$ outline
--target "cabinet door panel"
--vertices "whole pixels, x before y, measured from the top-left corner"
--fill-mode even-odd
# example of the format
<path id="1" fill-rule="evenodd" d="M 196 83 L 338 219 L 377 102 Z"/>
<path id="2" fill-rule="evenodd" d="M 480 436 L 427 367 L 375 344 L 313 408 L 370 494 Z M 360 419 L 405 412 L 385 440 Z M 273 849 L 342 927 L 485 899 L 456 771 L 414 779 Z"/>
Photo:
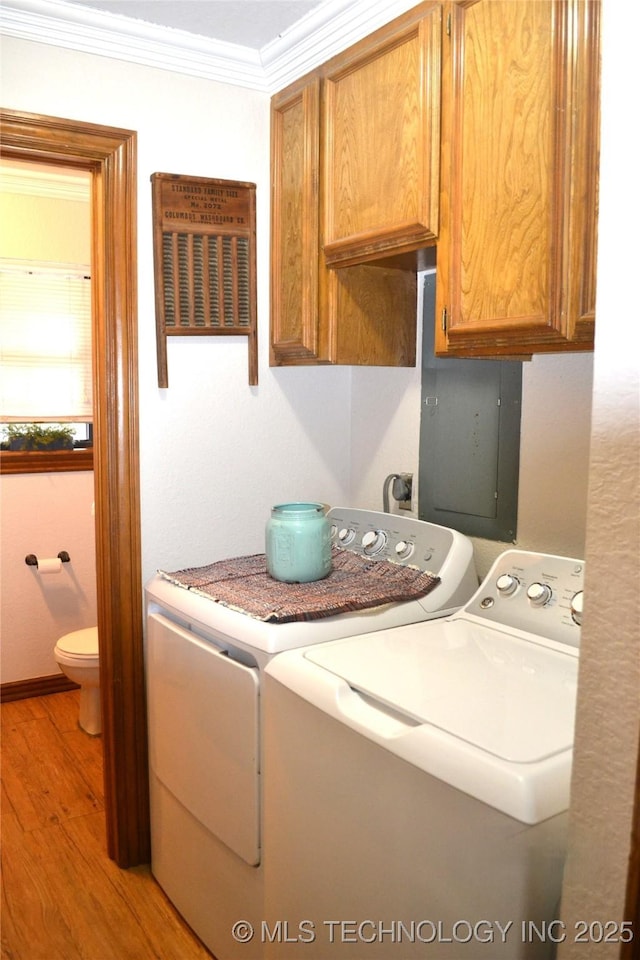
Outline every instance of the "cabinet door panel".
<path id="1" fill-rule="evenodd" d="M 324 67 L 324 211 L 323 247 L 328 265 L 354 263 L 388 254 L 416 249 L 436 237 L 438 225 L 441 10 L 439 4 L 424 4 L 333 60 Z"/>
<path id="2" fill-rule="evenodd" d="M 295 90 L 290 88 L 285 95 L 273 97 L 271 114 L 272 132 L 272 149 L 271 318 L 271 364 L 294 362 L 318 362 L 322 353 L 318 305 L 319 218 L 318 211 L 320 80 L 316 77 Z"/>
<path id="3" fill-rule="evenodd" d="M 554 82 L 550 69 L 549 3 L 530 4 L 510 2 L 510 45 L 507 57 L 501 47 L 504 16 L 499 2 L 480 3 L 467 12 L 464 39 L 465 72 L 461 107 L 464 119 L 475 117 L 477 121 L 462 123 L 459 145 L 461 162 L 457 178 L 456 212 L 461 222 L 461 243 L 459 301 L 463 314 L 485 318 L 504 317 L 526 324 L 543 323 L 549 292 L 549 264 L 539 269 L 550 247 L 550 163 L 553 153 L 553 131 L 547 123 Z M 531 44 L 531 35 L 540 38 Z"/>
<path id="4" fill-rule="evenodd" d="M 570 334 L 573 340 L 593 344 L 595 321 L 598 191 L 599 186 L 600 100 L 600 0 L 584 0 L 576 6 L 574 23 L 576 39 L 570 64 L 569 81 L 574 92 L 572 173 L 571 180 L 571 239 L 567 281 Z"/>
<path id="5" fill-rule="evenodd" d="M 439 277 L 436 346 L 438 354 L 469 355 L 501 355 L 552 350 L 592 348 L 592 327 L 576 335 L 576 294 L 570 293 L 578 277 L 586 277 L 593 265 L 580 263 L 577 252 L 597 215 L 578 200 L 577 190 L 593 194 L 593 180 L 583 176 L 590 118 L 597 111 L 581 88 L 590 83 L 590 94 L 597 93 L 592 74 L 585 64 L 585 8 L 592 0 L 521 0 L 468 0 L 450 5 L 450 33 L 444 47 L 441 234 L 438 255 Z M 583 299 L 591 296 L 588 283 Z"/>

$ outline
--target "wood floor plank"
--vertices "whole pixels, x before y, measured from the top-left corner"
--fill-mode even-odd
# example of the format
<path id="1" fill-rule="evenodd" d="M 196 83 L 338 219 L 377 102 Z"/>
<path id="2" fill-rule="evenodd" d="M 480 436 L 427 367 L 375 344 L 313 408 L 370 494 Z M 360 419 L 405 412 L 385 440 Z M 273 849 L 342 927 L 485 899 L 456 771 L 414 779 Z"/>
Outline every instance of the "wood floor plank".
<path id="1" fill-rule="evenodd" d="M 46 712 L 41 702 L 41 698 L 36 697 L 22 700 L 10 701 L 2 703 L 2 709 L 0 715 L 2 725 L 15 723 L 46 716 Z"/>
<path id="2" fill-rule="evenodd" d="M 0 783 L 0 819 L 2 839 L 3 843 L 8 842 L 10 838 L 16 842 L 20 842 L 22 836 L 23 830 L 18 818 L 13 804 L 6 791 L 3 779 Z"/>
<path id="3" fill-rule="evenodd" d="M 75 728 L 61 733 L 61 737 L 67 753 L 75 758 L 77 774 L 82 777 L 89 791 L 99 802 L 99 808 L 103 809 L 104 782 L 103 777 L 103 759 L 101 738 L 90 736 L 77 725 Z"/>
<path id="4" fill-rule="evenodd" d="M 54 825 L 42 830 L 23 833 L 21 842 L 8 842 L 3 835 L 2 856 L 2 942 L 3 956 L 12 960 L 74 960 L 83 956 L 81 948 L 68 924 L 60 912 L 57 892 L 59 887 L 42 868 L 41 859 L 34 848 L 42 834 L 46 834 L 45 847 L 53 854 L 56 847 L 55 835 L 61 831 L 59 825 Z"/>
<path id="5" fill-rule="evenodd" d="M 120 914 L 122 923 L 130 930 L 135 929 L 138 933 L 134 941 L 130 939 L 128 957 L 155 958 L 162 960 L 181 960 L 186 957 L 196 960 L 211 960 L 211 955 L 195 936 L 183 919 L 177 913 L 152 876 L 148 865 L 125 870 L 119 869 L 112 861 L 101 858 L 100 863 L 100 885 L 103 901 L 111 905 L 107 920 L 115 913 Z M 67 821 L 62 827 L 77 851 L 77 856 L 85 858 L 87 871 L 91 875 L 98 860 L 97 854 L 104 844 L 104 828 L 101 819 L 96 817 L 85 817 Z"/>
<path id="6" fill-rule="evenodd" d="M 59 731 L 64 732 L 78 729 L 79 705 L 80 690 L 73 690 L 39 697 L 40 705 L 43 711 Z M 87 738 L 91 739 L 87 733 Z"/>
<path id="7" fill-rule="evenodd" d="M 70 817 L 83 815 L 103 809 L 101 801 L 90 788 L 82 775 L 81 767 L 73 753 L 65 744 L 63 737 L 53 729 L 47 716 L 4 726 L 2 743 L 3 755 L 3 777 L 8 795 L 25 830 L 40 828 L 48 822 L 55 823 Z"/>
<path id="8" fill-rule="evenodd" d="M 77 691 L 39 698 L 44 704 L 16 700 L 0 706 L 3 733 L 2 796 L 2 960 L 211 960 L 211 955 L 172 906 L 152 876 L 148 865 L 123 871 L 107 857 L 103 803 L 101 739 L 89 737 L 77 727 Z"/>
<path id="9" fill-rule="evenodd" d="M 45 712 L 60 735 L 66 748 L 76 759 L 77 772 L 83 777 L 91 791 L 98 797 L 102 797 L 104 792 L 103 769 L 103 750 L 101 736 L 88 735 L 78 724 L 80 691 L 74 690 L 39 698 Z"/>
<path id="10" fill-rule="evenodd" d="M 113 896 L 104 880 L 104 871 L 94 860 L 90 861 L 70 838 L 63 823 L 56 826 L 33 832 L 25 837 L 28 852 L 37 865 L 40 877 L 47 889 L 56 889 L 55 912 L 59 930 L 68 929 L 77 950 L 81 950 L 84 956 L 100 958 L 104 960 L 118 960 L 125 957 L 137 960 L 146 955 L 139 948 L 139 940 L 144 938 L 144 932 L 130 931 L 131 924 L 124 904 L 121 899 Z"/>
<path id="11" fill-rule="evenodd" d="M 14 728 L 4 723 L 2 735 L 3 758 L 2 767 L 3 809 L 3 821 L 8 804 L 10 804 L 20 830 L 24 831 L 37 828 L 41 821 L 32 800 L 28 781 L 23 774 L 25 762 L 20 757 L 16 763 L 15 752 L 15 738 L 9 733 Z M 10 704 L 2 704 L 0 709 L 4 713 L 5 707 Z M 9 747 L 9 741 L 12 741 L 12 747 Z M 5 835 L 3 822 L 3 839 Z"/>

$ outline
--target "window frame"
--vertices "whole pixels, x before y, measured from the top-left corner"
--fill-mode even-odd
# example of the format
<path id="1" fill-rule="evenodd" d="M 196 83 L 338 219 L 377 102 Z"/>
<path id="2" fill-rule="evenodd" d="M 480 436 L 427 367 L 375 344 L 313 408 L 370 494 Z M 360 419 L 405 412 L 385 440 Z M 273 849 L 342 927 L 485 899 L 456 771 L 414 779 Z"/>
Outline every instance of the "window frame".
<path id="1" fill-rule="evenodd" d="M 0 449 L 0 475 L 12 475 L 60 472 L 93 471 L 94 467 L 93 448 L 93 423 L 91 417 L 92 410 L 85 422 L 89 424 L 89 442 L 71 449 L 15 450 Z M 92 282 L 91 275 L 91 263 L 62 262 L 2 257 L 0 262 L 16 270 L 54 275 L 69 272 Z M 90 285 L 88 299 L 88 321 L 91 338 L 93 335 L 93 289 Z M 91 206 L 94 173 L 86 167 L 91 182 L 88 189 L 87 203 Z M 39 422 L 36 418 L 30 419 L 28 415 L 24 419 L 24 423 Z M 0 426 L 6 426 L 11 420 L 2 419 Z M 93 348 L 90 343 L 89 356 L 90 362 Z M 75 421 L 65 421 L 63 417 L 59 422 L 70 423 Z M 22 159 L 17 154 L 16 159 Z"/>
<path id="2" fill-rule="evenodd" d="M 93 421 L 86 423 L 88 430 L 88 438 L 79 445 L 69 449 L 58 449 L 0 450 L 0 475 L 11 475 L 39 473 L 92 471 L 94 463 L 93 458 Z"/>
<path id="3" fill-rule="evenodd" d="M 70 450 L 32 451 L 2 451 L 0 455 L 0 475 L 7 475 L 54 472 L 93 471 L 93 451 L 91 447 Z"/>

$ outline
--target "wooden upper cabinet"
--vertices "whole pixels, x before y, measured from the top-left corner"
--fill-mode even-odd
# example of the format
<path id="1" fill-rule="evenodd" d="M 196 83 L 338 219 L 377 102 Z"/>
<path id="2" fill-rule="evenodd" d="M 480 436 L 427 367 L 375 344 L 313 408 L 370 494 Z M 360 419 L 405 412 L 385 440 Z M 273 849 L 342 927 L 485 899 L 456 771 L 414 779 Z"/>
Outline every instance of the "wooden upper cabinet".
<path id="1" fill-rule="evenodd" d="M 290 87 L 273 97 L 271 107 L 271 166 L 272 188 L 271 239 L 271 364 L 317 362 L 327 350 L 321 342 L 318 277 L 319 257 L 319 164 L 320 79 L 314 76 Z"/>
<path id="2" fill-rule="evenodd" d="M 499 356 L 548 351 L 592 349 L 596 243 L 599 106 L 599 5 L 595 0 L 466 0 L 445 6 L 446 28 L 443 44 L 443 87 L 440 232 L 437 264 L 436 353 L 466 356 Z"/>
<path id="3" fill-rule="evenodd" d="M 271 285 L 271 365 L 328 363 L 413 367 L 416 359 L 417 300 L 416 270 L 421 250 L 437 233 L 440 87 L 441 4 L 423 3 L 274 96 L 271 104 L 272 172 Z"/>
<path id="4" fill-rule="evenodd" d="M 281 92 L 272 99 L 272 237 L 271 364 L 339 363 L 405 366 L 416 362 L 416 272 L 426 247 L 437 245 L 436 353 L 441 356 L 524 357 L 538 352 L 592 349 L 594 333 L 599 143 L 599 0 L 449 0 L 444 4 L 425 1 Z"/>
<path id="5" fill-rule="evenodd" d="M 320 78 L 312 74 L 272 98 L 271 117 L 272 137 L 271 320 L 270 362 L 271 366 L 328 363 L 338 364 L 406 366 L 415 365 L 417 292 L 415 271 L 393 262 L 376 261 L 375 265 L 360 264 L 336 270 L 327 268 L 320 245 L 318 193 L 320 141 Z"/>
<path id="6" fill-rule="evenodd" d="M 323 215 L 322 219 L 323 249 L 327 265 L 348 265 L 395 253 L 415 250 L 433 241 L 438 233 L 441 39 L 441 4 L 423 3 L 323 65 Z"/>

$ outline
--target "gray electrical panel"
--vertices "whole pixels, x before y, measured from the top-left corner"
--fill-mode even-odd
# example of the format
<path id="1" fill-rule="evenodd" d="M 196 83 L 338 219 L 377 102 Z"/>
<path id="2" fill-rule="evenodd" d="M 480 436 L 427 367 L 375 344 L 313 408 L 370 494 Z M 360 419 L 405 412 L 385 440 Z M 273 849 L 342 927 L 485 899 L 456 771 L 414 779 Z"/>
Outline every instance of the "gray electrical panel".
<path id="1" fill-rule="evenodd" d="M 512 541 L 516 539 L 522 373 L 522 364 L 516 361 L 440 358 L 434 356 L 435 273 L 427 273 L 424 280 L 422 375 L 418 505 L 420 519 L 454 528 L 467 535 L 496 540 Z"/>

